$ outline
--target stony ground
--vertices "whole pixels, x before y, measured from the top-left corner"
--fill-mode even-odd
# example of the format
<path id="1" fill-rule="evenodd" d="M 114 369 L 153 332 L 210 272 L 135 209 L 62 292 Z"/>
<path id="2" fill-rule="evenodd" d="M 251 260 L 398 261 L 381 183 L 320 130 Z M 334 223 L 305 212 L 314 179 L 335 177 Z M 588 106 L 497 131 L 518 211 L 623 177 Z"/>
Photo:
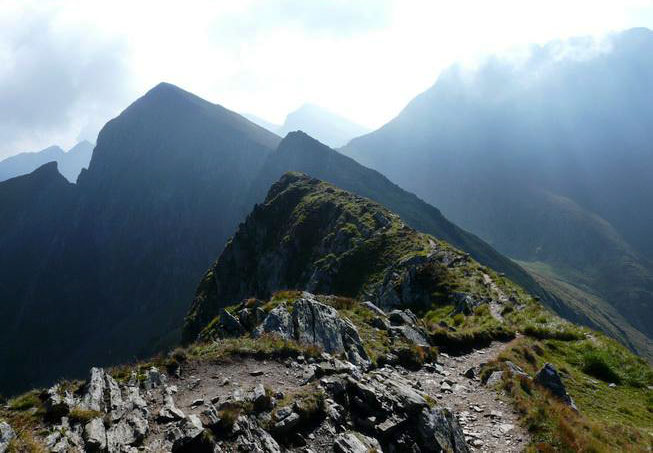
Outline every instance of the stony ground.
<path id="1" fill-rule="evenodd" d="M 520 452 L 525 450 L 529 440 L 528 432 L 519 425 L 518 415 L 496 391 L 482 384 L 478 375 L 480 365 L 496 358 L 506 344 L 495 341 L 488 347 L 457 357 L 441 354 L 437 366 L 428 366 L 418 371 L 409 371 L 399 367 L 388 369 L 408 382 L 415 390 L 427 394 L 441 405 L 451 410 L 461 424 L 468 446 L 472 451 L 493 452 Z M 283 394 L 290 394 L 307 384 L 307 380 L 313 373 L 313 365 L 289 360 L 284 363 L 243 359 L 224 364 L 190 363 L 184 367 L 181 378 L 171 377 L 169 383 L 179 388 L 175 400 L 178 407 L 187 414 L 200 414 L 205 407 L 197 401 L 227 400 L 240 393 L 248 395 L 258 383 Z M 308 448 L 316 453 L 333 451 L 333 440 L 337 431 L 321 425 L 305 437 L 306 445 L 298 446 L 287 445 L 291 451 L 304 452 Z M 474 369 L 474 375 L 471 379 L 465 375 L 470 369 Z"/>
<path id="2" fill-rule="evenodd" d="M 441 353 L 440 359 L 443 375 L 436 375 L 423 370 L 414 373 L 411 378 L 420 384 L 422 389 L 437 399 L 438 403 L 450 409 L 458 418 L 469 446 L 474 450 L 488 452 L 520 452 L 524 450 L 529 440 L 528 432 L 519 425 L 518 415 L 511 407 L 495 390 L 482 384 L 478 376 L 480 365 L 496 358 L 506 345 L 495 341 L 490 346 L 459 357 L 451 357 Z M 475 371 L 473 377 L 469 378 L 463 375 L 471 369 Z"/>
<path id="3" fill-rule="evenodd" d="M 78 389 L 56 384 L 41 396 L 49 423 L 38 430 L 50 452 L 104 451 L 112 453 L 163 452 L 242 452 L 279 453 L 283 451 L 310 453 L 365 453 L 378 450 L 397 452 L 430 451 L 434 448 L 459 453 L 471 451 L 508 452 L 523 451 L 529 441 L 528 433 L 519 426 L 517 415 L 492 386 L 484 385 L 478 377 L 481 365 L 496 358 L 507 344 L 498 342 L 458 357 L 440 353 L 436 362 L 427 362 L 417 370 L 406 370 L 398 359 L 380 368 L 372 368 L 355 327 L 332 307 L 318 302 L 312 294 L 304 293 L 289 313 L 283 305 L 272 309 L 260 325 L 260 330 L 277 336 L 292 329 L 297 339 L 320 346 L 305 357 L 296 351 L 290 358 L 261 360 L 237 355 L 180 357 L 177 368 L 167 366 L 171 373 L 149 366 L 116 374 L 119 379 L 99 368 L 92 368 L 88 381 Z M 374 324 L 397 335 L 413 332 L 409 337 L 422 340 L 416 318 L 408 311 L 394 311 L 387 316 L 374 306 L 373 310 L 380 318 Z M 242 332 L 256 312 L 243 307 L 237 318 L 225 315 L 224 323 Z M 219 350 L 226 345 L 217 339 L 209 348 Z"/>

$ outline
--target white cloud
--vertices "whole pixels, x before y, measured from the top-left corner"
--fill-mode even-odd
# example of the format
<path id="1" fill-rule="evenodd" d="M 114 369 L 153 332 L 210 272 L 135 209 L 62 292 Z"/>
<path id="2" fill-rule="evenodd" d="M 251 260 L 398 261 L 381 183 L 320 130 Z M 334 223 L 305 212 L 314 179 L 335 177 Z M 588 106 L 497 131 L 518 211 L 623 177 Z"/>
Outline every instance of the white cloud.
<path id="1" fill-rule="evenodd" d="M 20 144 L 45 146 L 57 142 L 65 145 L 76 138 L 82 130 L 93 130 L 150 87 L 163 80 L 173 83 L 234 110 L 252 113 L 280 123 L 287 112 L 306 102 L 316 103 L 370 127 L 378 127 L 397 113 L 411 98 L 431 85 L 444 67 L 459 59 L 473 63 L 481 56 L 525 44 L 578 35 L 596 35 L 633 26 L 653 26 L 653 1 L 552 0 L 539 2 L 519 0 L 476 1 L 410 0 L 254 0 L 228 1 L 188 0 L 184 2 L 116 0 L 109 2 L 72 0 L 19 2 L 0 0 L 0 117 L 5 121 L 14 114 L 14 124 L 0 126 L 0 152 L 17 151 Z M 48 90 L 54 80 L 58 90 Z M 11 99 L 11 108 L 6 108 L 5 99 Z M 40 99 L 47 107 L 37 107 Z"/>

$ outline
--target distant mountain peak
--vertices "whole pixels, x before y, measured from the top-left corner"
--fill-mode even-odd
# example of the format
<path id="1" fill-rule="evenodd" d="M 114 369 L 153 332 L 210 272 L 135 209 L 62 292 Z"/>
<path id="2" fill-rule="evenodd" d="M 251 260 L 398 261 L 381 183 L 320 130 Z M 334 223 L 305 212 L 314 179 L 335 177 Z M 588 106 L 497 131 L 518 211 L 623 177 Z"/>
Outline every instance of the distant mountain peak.
<path id="1" fill-rule="evenodd" d="M 301 130 L 316 138 L 321 142 L 331 147 L 337 148 L 346 144 L 353 138 L 366 134 L 370 130 L 344 117 L 317 105 L 309 103 L 305 103 L 296 110 L 288 114 L 284 123 L 278 131 L 281 136 L 285 135 L 291 131 Z"/>

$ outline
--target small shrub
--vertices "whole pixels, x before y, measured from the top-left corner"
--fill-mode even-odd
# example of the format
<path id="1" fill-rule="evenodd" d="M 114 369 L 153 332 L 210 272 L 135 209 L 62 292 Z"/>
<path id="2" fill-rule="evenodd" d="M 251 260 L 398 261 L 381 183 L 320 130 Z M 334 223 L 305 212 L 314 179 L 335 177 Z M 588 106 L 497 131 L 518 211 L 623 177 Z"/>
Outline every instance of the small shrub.
<path id="1" fill-rule="evenodd" d="M 520 387 L 523 391 L 529 395 L 532 395 L 532 391 L 533 387 L 532 381 L 528 376 L 520 375 L 519 374 L 519 379 Z"/>
<path id="2" fill-rule="evenodd" d="M 336 296 L 328 299 L 329 306 L 330 305 L 338 310 L 351 310 L 359 303 L 354 299 L 343 297 Z"/>
<path id="3" fill-rule="evenodd" d="M 176 348 L 171 352 L 170 356 L 174 359 L 179 363 L 182 363 L 186 361 L 188 357 L 186 351 L 182 348 Z"/>
<path id="4" fill-rule="evenodd" d="M 613 383 L 621 383 L 621 378 L 609 363 L 605 353 L 594 350 L 590 350 L 583 354 L 583 358 L 582 371 L 587 374 L 603 381 Z"/>
<path id="5" fill-rule="evenodd" d="M 9 409 L 16 411 L 24 411 L 29 409 L 41 407 L 42 403 L 39 397 L 39 391 L 31 391 L 22 395 L 21 395 L 14 398 L 9 401 Z"/>
<path id="6" fill-rule="evenodd" d="M 437 356 L 437 349 L 426 346 L 421 346 L 412 344 L 408 346 L 397 350 L 396 352 L 400 362 L 405 368 L 415 370 L 421 368 L 426 363 L 434 360 Z"/>
<path id="7" fill-rule="evenodd" d="M 453 321 L 454 326 L 458 327 L 459 326 L 463 324 L 465 320 L 465 315 L 461 313 L 457 313 L 459 314 L 454 315 L 452 319 Z"/>
<path id="8" fill-rule="evenodd" d="M 69 412 L 68 416 L 71 422 L 76 423 L 85 424 L 93 419 L 101 416 L 102 415 L 99 411 L 81 409 L 76 407 Z"/>
<path id="9" fill-rule="evenodd" d="M 543 326 L 532 324 L 528 324 L 523 328 L 523 333 L 531 337 L 539 339 L 539 340 L 552 339 L 563 341 L 575 341 L 583 339 L 585 337 L 582 331 L 570 325 L 558 326 Z"/>
<path id="10" fill-rule="evenodd" d="M 166 371 L 170 374 L 176 374 L 177 371 L 180 367 L 180 363 L 176 360 L 173 358 L 171 358 L 166 361 L 165 365 Z"/>
<path id="11" fill-rule="evenodd" d="M 228 407 L 219 411 L 220 423 L 220 427 L 226 432 L 230 432 L 239 416 L 240 416 L 243 410 L 239 407 Z"/>

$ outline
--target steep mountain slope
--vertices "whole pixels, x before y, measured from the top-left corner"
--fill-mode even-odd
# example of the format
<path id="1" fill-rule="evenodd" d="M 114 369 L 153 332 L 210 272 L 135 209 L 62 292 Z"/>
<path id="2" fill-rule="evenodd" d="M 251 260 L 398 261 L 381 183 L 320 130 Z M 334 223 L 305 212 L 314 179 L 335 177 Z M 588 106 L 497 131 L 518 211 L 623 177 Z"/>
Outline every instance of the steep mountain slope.
<path id="1" fill-rule="evenodd" d="M 88 170 L 83 171 L 76 185 L 67 184 L 51 164 L 26 177 L 8 181 L 0 185 L 0 208 L 3 212 L 0 275 L 22 272 L 22 280 L 2 280 L 0 299 L 11 312 L 0 320 L 0 330 L 13 341 L 3 343 L 0 360 L 4 364 L 0 387 L 4 393 L 50 381 L 58 376 L 82 373 L 90 363 L 114 362 L 159 349 L 175 340 L 178 325 L 199 277 L 245 214 L 237 195 L 254 179 L 267 155 L 281 139 L 236 114 L 168 84 L 160 84 L 103 127 Z M 36 185 L 29 182 L 43 173 L 50 178 Z M 21 254 L 19 269 L 11 258 Z M 25 185 L 29 187 L 21 192 L 14 188 Z"/>
<path id="2" fill-rule="evenodd" d="M 382 175 L 333 150 L 302 132 L 294 132 L 287 135 L 277 148 L 268 158 L 253 186 L 251 199 L 257 201 L 262 200 L 269 187 L 286 171 L 298 171 L 334 184 L 344 189 L 373 200 L 398 213 L 411 227 L 434 236 L 470 253 L 473 258 L 499 272 L 503 272 L 511 279 L 541 298 L 547 304 L 557 310 L 563 310 L 563 306 L 553 297 L 536 284 L 526 272 L 510 260 L 498 253 L 477 237 L 459 228 L 444 217 L 438 209 L 424 202 L 414 195 L 405 191 Z M 560 312 L 565 316 L 584 322 L 590 321 L 577 316 L 572 312 Z"/>
<path id="3" fill-rule="evenodd" d="M 272 292 L 282 289 L 305 289 L 319 293 L 371 298 L 380 307 L 409 306 L 424 312 L 435 301 L 450 302 L 456 299 L 459 281 L 465 289 L 474 279 L 458 275 L 441 264 L 458 262 L 457 270 L 468 275 L 472 271 L 463 265 L 470 260 L 469 255 L 454 254 L 447 246 L 405 225 L 399 217 L 372 201 L 345 191 L 300 173 L 286 173 L 269 191 L 263 204 L 257 205 L 225 249 L 217 262 L 204 277 L 185 323 L 184 332 L 185 341 L 194 341 L 202 327 L 208 324 L 221 308 L 249 296 L 268 298 Z M 294 138 L 302 141 L 313 139 L 297 133 Z M 475 297 L 490 296 L 485 289 L 480 294 L 476 288 Z M 425 287 L 420 286 L 420 281 L 428 281 Z"/>
<path id="4" fill-rule="evenodd" d="M 276 133 L 280 130 L 281 126 L 280 124 L 276 124 L 266 120 L 256 115 L 247 113 L 242 113 L 242 116 L 254 123 L 268 130 Z"/>
<path id="5" fill-rule="evenodd" d="M 301 130 L 331 147 L 339 147 L 344 145 L 353 138 L 369 132 L 368 129 L 353 122 L 343 117 L 328 111 L 318 106 L 311 104 L 305 104 L 297 110 L 288 114 L 283 125 L 276 131 L 282 137 L 293 131 Z"/>
<path id="6" fill-rule="evenodd" d="M 490 59 L 474 73 L 455 67 L 442 74 L 434 86 L 411 102 L 398 117 L 374 133 L 353 140 L 343 151 L 378 171 L 437 206 L 456 223 L 480 236 L 501 252 L 521 261 L 547 263 L 558 278 L 597 295 L 601 300 L 615 308 L 630 325 L 621 325 L 624 330 L 635 328 L 651 338 L 653 289 L 652 243 L 653 213 L 644 207 L 653 206 L 653 166 L 652 141 L 653 102 L 651 86 L 653 65 L 648 57 L 653 51 L 653 31 L 634 29 L 612 36 L 604 47 L 597 48 L 591 40 L 580 39 L 533 48 L 529 58 L 517 64 L 498 58 Z M 638 349 L 642 353 L 653 357 L 653 351 Z"/>
<path id="7" fill-rule="evenodd" d="M 63 176 L 71 182 L 75 182 L 81 170 L 88 166 L 93 149 L 93 145 L 86 141 L 82 141 L 66 152 L 56 145 L 37 152 L 20 153 L 0 161 L 0 182 L 11 178 L 29 173 L 48 162 L 55 161 L 58 163 L 59 170 Z"/>
<path id="8" fill-rule="evenodd" d="M 60 256 L 64 243 L 62 234 L 74 213 L 77 197 L 74 185 L 69 183 L 57 170 L 57 162 L 51 162 L 26 175 L 20 176 L 0 183 L 0 269 L 2 269 L 0 283 L 0 360 L 4 364 L 0 369 L 0 380 L 3 392 L 11 391 L 14 385 L 23 380 L 35 382 L 42 370 L 34 366 L 34 361 L 25 358 L 27 351 L 38 354 L 42 347 L 59 356 L 66 353 L 65 334 L 59 327 L 69 322 L 81 322 L 84 307 L 71 311 L 59 298 L 48 298 L 48 303 L 43 303 L 38 299 L 56 293 L 64 296 L 71 283 L 70 272 L 73 268 L 61 273 L 53 264 L 52 258 Z M 62 338 L 62 348 L 54 342 L 55 338 Z M 43 339 L 48 337 L 53 341 L 49 344 L 44 343 Z"/>

